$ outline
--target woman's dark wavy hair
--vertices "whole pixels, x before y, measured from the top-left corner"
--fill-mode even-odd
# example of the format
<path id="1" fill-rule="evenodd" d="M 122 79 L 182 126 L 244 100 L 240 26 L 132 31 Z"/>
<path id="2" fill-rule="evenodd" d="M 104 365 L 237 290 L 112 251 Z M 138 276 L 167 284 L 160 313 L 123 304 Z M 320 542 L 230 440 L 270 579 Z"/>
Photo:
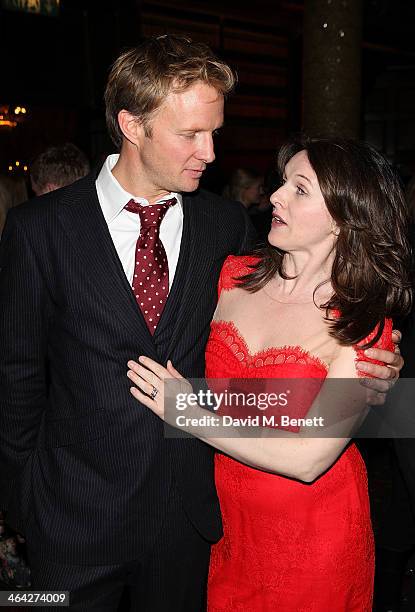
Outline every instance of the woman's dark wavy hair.
<path id="1" fill-rule="evenodd" d="M 362 142 L 342 139 L 313 139 L 304 136 L 286 144 L 280 149 L 278 157 L 278 168 L 282 178 L 287 162 L 297 153 L 305 149 L 310 163 L 316 174 L 328 210 L 339 229 L 331 278 L 334 294 L 327 303 L 319 306 L 326 309 L 326 318 L 331 321 L 330 334 L 345 346 L 360 343 L 380 323 L 376 335 L 364 348 L 374 345 L 382 333 L 385 317 L 399 317 L 408 313 L 412 304 L 411 275 L 411 249 L 408 237 L 409 217 L 399 179 L 385 158 L 370 145 Z M 269 245 L 256 251 L 260 258 L 259 262 L 253 265 L 253 271 L 239 279 L 239 285 L 251 292 L 256 292 L 278 273 L 282 278 L 287 278 L 283 271 L 284 251 Z M 330 318 L 328 312 L 334 308 L 340 312 L 339 318 Z"/>

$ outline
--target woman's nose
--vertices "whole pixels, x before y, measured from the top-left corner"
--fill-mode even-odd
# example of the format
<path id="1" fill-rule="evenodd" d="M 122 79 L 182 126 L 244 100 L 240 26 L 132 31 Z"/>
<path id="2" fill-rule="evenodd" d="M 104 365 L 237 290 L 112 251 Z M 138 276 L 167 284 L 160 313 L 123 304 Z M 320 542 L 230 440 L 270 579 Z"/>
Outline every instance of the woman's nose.
<path id="1" fill-rule="evenodd" d="M 280 187 L 275 191 L 271 194 L 270 200 L 273 205 L 275 205 L 279 204 L 283 206 L 284 204 L 284 192 L 283 185 Z"/>

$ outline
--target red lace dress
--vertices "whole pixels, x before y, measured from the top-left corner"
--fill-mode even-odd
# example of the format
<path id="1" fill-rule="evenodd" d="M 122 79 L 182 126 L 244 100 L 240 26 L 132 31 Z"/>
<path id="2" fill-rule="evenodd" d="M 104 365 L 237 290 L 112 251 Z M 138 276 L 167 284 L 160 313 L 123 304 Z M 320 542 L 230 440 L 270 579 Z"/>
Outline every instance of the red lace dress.
<path id="1" fill-rule="evenodd" d="M 214 612 L 370 612 L 372 608 L 372 594 L 374 571 L 374 550 L 365 465 L 355 445 L 351 444 L 328 471 L 311 484 L 253 469 L 218 452 L 215 461 L 215 476 L 224 525 L 224 536 L 212 549 L 208 588 L 208 611 Z M 212 378 L 312 378 L 324 380 L 328 369 L 319 359 L 297 347 L 274 348 L 251 355 L 238 331 L 230 322 L 213 321 L 206 351 L 206 377 Z M 231 257 L 225 261 L 218 290 L 231 289 L 236 282 L 231 278 L 250 271 L 246 266 L 256 260 L 248 257 Z M 379 346 L 391 348 L 391 322 L 387 321 Z"/>

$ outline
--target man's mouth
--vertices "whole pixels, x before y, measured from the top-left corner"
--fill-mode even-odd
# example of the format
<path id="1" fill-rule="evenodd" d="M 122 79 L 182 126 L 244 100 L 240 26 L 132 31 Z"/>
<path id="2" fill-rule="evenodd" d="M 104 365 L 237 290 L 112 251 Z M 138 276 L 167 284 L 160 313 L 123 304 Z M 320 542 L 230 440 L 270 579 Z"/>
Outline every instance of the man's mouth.
<path id="1" fill-rule="evenodd" d="M 204 170 L 204 168 L 200 169 L 190 169 L 192 168 L 186 170 L 189 172 L 191 172 L 195 174 L 202 174 Z"/>

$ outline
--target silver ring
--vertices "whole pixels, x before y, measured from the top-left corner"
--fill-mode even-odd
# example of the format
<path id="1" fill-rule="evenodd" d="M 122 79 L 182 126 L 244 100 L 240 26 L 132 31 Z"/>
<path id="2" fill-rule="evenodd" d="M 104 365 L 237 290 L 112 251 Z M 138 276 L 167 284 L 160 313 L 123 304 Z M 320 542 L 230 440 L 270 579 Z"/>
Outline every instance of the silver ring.
<path id="1" fill-rule="evenodd" d="M 150 394 L 150 398 L 154 400 L 158 393 L 158 389 L 153 385 L 153 388 Z"/>

